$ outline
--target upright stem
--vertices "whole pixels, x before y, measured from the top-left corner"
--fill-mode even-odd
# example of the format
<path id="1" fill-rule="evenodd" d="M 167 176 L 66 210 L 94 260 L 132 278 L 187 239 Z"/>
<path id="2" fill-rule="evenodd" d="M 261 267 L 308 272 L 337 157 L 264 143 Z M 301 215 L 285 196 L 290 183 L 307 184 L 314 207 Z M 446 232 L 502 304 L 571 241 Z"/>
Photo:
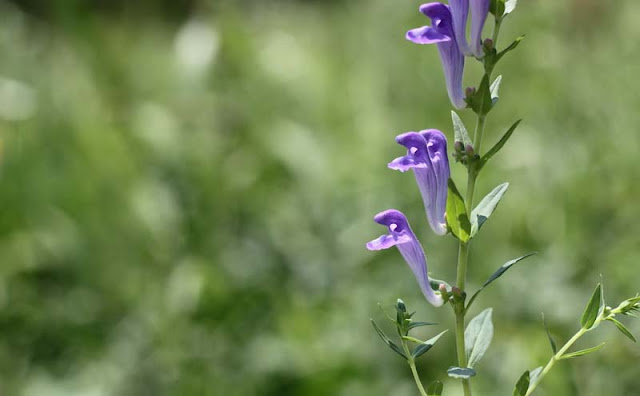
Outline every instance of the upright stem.
<path id="1" fill-rule="evenodd" d="M 402 344 L 405 354 L 407 357 L 407 362 L 411 369 L 413 376 L 415 382 L 420 392 L 421 396 L 428 396 L 423 386 L 418 374 L 415 364 L 415 360 L 411 354 L 406 341 L 402 338 Z"/>

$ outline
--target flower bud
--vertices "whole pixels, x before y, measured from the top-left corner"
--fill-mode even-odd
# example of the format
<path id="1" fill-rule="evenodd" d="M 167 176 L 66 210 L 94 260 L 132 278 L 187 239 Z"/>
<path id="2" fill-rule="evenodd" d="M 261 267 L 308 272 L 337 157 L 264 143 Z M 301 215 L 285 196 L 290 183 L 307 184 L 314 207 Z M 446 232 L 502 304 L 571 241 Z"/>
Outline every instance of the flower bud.
<path id="1" fill-rule="evenodd" d="M 476 92 L 476 88 L 474 87 L 467 87 L 465 90 L 465 94 L 466 98 L 470 98 L 474 96 Z"/>
<path id="2" fill-rule="evenodd" d="M 474 157 L 475 152 L 473 146 L 469 144 L 465 147 L 465 151 L 466 155 L 470 158 Z"/>
<path id="3" fill-rule="evenodd" d="M 454 144 L 454 149 L 456 153 L 461 153 L 463 149 L 463 143 L 460 141 L 456 141 Z"/>
<path id="4" fill-rule="evenodd" d="M 488 38 L 484 40 L 483 44 L 483 48 L 485 52 L 486 53 L 491 52 L 489 51 L 493 50 L 494 46 L 493 40 L 489 38 Z"/>

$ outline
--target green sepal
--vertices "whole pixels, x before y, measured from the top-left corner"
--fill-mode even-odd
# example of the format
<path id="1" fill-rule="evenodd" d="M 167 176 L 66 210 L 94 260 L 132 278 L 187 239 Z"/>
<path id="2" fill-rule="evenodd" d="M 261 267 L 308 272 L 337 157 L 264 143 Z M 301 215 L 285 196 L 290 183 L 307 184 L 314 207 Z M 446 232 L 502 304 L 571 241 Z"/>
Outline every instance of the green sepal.
<path id="1" fill-rule="evenodd" d="M 427 396 L 441 396 L 443 392 L 443 386 L 442 382 L 438 381 L 433 381 L 435 382 L 430 383 L 427 388 L 426 390 L 427 394 Z"/>
<path id="2" fill-rule="evenodd" d="M 581 318 L 581 324 L 582 328 L 586 329 L 590 329 L 594 324 L 598 316 L 600 311 L 604 306 L 602 299 L 602 288 L 600 282 L 596 287 L 585 309 Z"/>
<path id="3" fill-rule="evenodd" d="M 530 382 L 530 373 L 527 369 L 522 375 L 515 386 L 513 393 L 513 396 L 525 396 L 528 390 Z"/>
<path id="4" fill-rule="evenodd" d="M 515 122 L 511 126 L 502 137 L 488 152 L 483 155 L 479 164 L 480 170 L 484 166 L 489 159 L 499 152 L 511 136 L 519 124 L 523 120 L 520 119 Z"/>
<path id="5" fill-rule="evenodd" d="M 446 220 L 448 228 L 454 236 L 464 243 L 468 242 L 470 238 L 471 225 L 466 212 L 465 203 L 454 183 L 452 179 L 448 179 L 448 190 L 446 210 Z"/>
<path id="6" fill-rule="evenodd" d="M 606 319 L 612 322 L 613 322 L 620 332 L 630 339 L 630 340 L 634 342 L 638 341 L 636 339 L 627 327 L 625 326 L 620 322 L 614 318 L 612 317 Z"/>
<path id="7" fill-rule="evenodd" d="M 442 335 L 446 333 L 449 330 L 446 330 L 432 338 L 423 342 L 414 349 L 412 353 L 412 357 L 415 359 L 421 356 L 432 348 Z"/>
<path id="8" fill-rule="evenodd" d="M 509 187 L 509 183 L 503 183 L 496 187 L 482 199 L 480 203 L 472 210 L 470 218 L 471 228 L 470 238 L 473 238 L 485 222 L 493 212 Z"/>
<path id="9" fill-rule="evenodd" d="M 452 287 L 450 284 L 445 281 L 429 277 L 430 285 L 430 287 L 435 291 L 439 291 L 440 285 L 444 284 L 447 291 L 449 294 L 451 291 Z"/>
<path id="10" fill-rule="evenodd" d="M 467 379 L 476 375 L 476 371 L 471 368 L 451 367 L 447 370 L 447 372 L 448 376 L 453 378 L 460 379 Z"/>
<path id="11" fill-rule="evenodd" d="M 486 287 L 501 276 L 510 268 L 517 263 L 537 253 L 538 252 L 532 252 L 507 262 L 497 269 L 485 282 L 480 289 L 475 292 L 470 299 L 465 309 L 468 310 L 480 292 Z"/>
<path id="12" fill-rule="evenodd" d="M 467 358 L 469 368 L 471 368 L 481 359 L 488 349 L 493 337 L 492 308 L 487 308 L 470 321 L 465 331 L 465 351 Z"/>
<path id="13" fill-rule="evenodd" d="M 407 357 L 401 349 L 380 329 L 373 319 L 370 319 L 373 326 L 375 330 L 380 337 L 387 346 L 405 359 L 407 359 Z"/>
<path id="14" fill-rule="evenodd" d="M 605 342 L 602 342 L 602 343 L 594 347 L 589 348 L 581 350 L 561 356 L 560 359 L 568 359 L 577 357 L 585 355 L 594 352 L 598 350 L 603 346 L 604 346 Z"/>
<path id="15" fill-rule="evenodd" d="M 557 353 L 557 348 L 556 344 L 549 331 L 544 315 L 544 313 L 542 313 L 542 319 L 546 334 L 548 338 L 552 351 L 554 355 Z"/>

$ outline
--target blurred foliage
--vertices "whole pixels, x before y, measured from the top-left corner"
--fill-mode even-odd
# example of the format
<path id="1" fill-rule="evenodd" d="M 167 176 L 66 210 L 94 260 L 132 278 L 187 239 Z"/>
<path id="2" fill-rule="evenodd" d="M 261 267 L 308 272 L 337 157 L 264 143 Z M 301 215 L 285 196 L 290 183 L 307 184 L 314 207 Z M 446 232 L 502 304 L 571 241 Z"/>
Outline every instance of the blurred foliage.
<path id="1" fill-rule="evenodd" d="M 367 319 L 381 317 L 377 302 L 389 308 L 399 296 L 418 311 L 416 319 L 442 323 L 416 332 L 427 338 L 453 325 L 450 311 L 428 307 L 398 252 L 368 253 L 363 244 L 383 231 L 370 220 L 375 212 L 392 207 L 406 211 L 425 247 L 434 277 L 454 280 L 456 240 L 430 234 L 412 175 L 390 172 L 385 164 L 403 151 L 392 140 L 398 132 L 436 127 L 453 137 L 447 98 L 436 48 L 415 46 L 403 40 L 404 31 L 427 21 L 416 12 L 419 2 L 383 0 L 318 1 L 0 1 L 0 131 L 1 135 L 0 254 L 0 395 L 415 395 L 411 375 L 405 364 L 380 344 Z M 508 273 L 478 299 L 473 311 L 493 305 L 496 339 L 477 370 L 476 395 L 508 395 L 521 372 L 542 365 L 550 355 L 539 312 L 544 311 L 552 334 L 561 343 L 578 328 L 580 312 L 601 277 L 611 304 L 638 292 L 640 168 L 636 159 L 640 146 L 638 23 L 639 3 L 629 0 L 609 4 L 593 0 L 559 2 L 524 0 L 504 25 L 499 46 L 526 32 L 525 42 L 497 68 L 503 78 L 499 106 L 491 115 L 485 140 L 488 148 L 516 118 L 525 118 L 512 139 L 479 179 L 479 197 L 506 180 L 512 184 L 502 203 L 474 241 L 471 252 L 470 291 L 479 286 L 501 263 L 533 250 L 541 253 Z M 584 342 L 613 338 L 598 354 L 563 364 L 545 380 L 539 395 L 635 394 L 640 382 L 635 366 L 640 350 L 609 325 Z M 444 372 L 455 360 L 451 331 L 418 365 L 423 379 L 445 381 L 445 394 L 454 396 L 461 390 Z M 468 62 L 466 84 L 476 84 L 479 65 Z M 469 127 L 474 120 L 468 111 L 460 114 Z M 463 168 L 457 165 L 453 176 L 461 180 Z M 637 321 L 629 326 L 639 336 Z"/>

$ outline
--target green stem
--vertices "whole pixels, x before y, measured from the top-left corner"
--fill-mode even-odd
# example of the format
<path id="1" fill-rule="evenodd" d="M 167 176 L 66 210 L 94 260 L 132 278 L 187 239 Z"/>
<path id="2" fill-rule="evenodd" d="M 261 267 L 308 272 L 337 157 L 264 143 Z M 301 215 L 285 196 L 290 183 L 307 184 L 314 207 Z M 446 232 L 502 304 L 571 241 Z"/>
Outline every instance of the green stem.
<path id="1" fill-rule="evenodd" d="M 428 396 L 424 388 L 420 379 L 415 365 L 415 361 L 411 354 L 406 342 L 403 338 L 402 340 L 402 344 L 405 354 L 407 357 L 407 362 L 411 369 L 413 376 L 415 382 L 418 388 L 421 395 L 424 396 Z"/>
<path id="2" fill-rule="evenodd" d="M 589 330 L 582 328 L 554 355 L 553 355 L 549 361 L 535 381 L 536 382 L 531 383 L 525 395 L 528 396 L 532 394 L 535 389 L 542 380 L 547 373 L 553 368 L 556 362 L 562 358 L 562 357 L 575 342 L 583 335 Z"/>

